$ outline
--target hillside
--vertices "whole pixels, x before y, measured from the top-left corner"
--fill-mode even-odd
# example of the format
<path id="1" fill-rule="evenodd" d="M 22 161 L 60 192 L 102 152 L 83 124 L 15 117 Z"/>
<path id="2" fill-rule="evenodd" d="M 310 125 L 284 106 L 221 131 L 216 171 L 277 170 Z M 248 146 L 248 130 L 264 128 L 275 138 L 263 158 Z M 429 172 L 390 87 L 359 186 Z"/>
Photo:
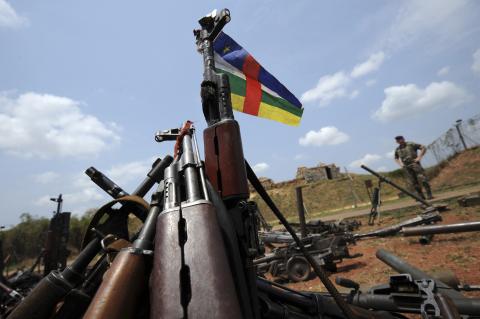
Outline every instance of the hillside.
<path id="1" fill-rule="evenodd" d="M 353 184 L 344 173 L 341 178 L 333 180 L 324 180 L 312 183 L 307 183 L 302 180 L 293 180 L 269 185 L 268 192 L 280 209 L 287 217 L 295 219 L 297 215 L 296 208 L 295 187 L 303 186 L 303 193 L 304 203 L 308 214 L 319 217 L 330 212 L 351 209 L 354 203 L 354 199 L 351 189 L 351 184 L 359 198 L 358 206 L 370 206 L 369 200 L 365 185 L 365 180 L 370 179 L 376 186 L 377 180 L 374 176 L 365 174 L 352 174 Z M 480 183 L 480 148 L 475 148 L 456 155 L 450 159 L 436 166 L 427 169 L 427 173 L 430 177 L 434 193 L 439 191 Z M 383 202 L 398 199 L 399 191 L 386 184 L 382 184 L 381 194 Z M 274 221 L 274 216 L 259 197 L 256 192 L 252 192 L 251 199 L 257 202 L 260 210 L 267 220 Z M 382 174 L 405 188 L 405 180 L 403 176 L 403 172 L 401 169 Z"/>
<path id="2" fill-rule="evenodd" d="M 480 183 L 480 147 L 476 147 L 456 155 L 438 166 L 434 171 L 436 171 L 436 176 L 432 180 L 432 187 L 437 190 L 449 189 L 469 185 Z"/>

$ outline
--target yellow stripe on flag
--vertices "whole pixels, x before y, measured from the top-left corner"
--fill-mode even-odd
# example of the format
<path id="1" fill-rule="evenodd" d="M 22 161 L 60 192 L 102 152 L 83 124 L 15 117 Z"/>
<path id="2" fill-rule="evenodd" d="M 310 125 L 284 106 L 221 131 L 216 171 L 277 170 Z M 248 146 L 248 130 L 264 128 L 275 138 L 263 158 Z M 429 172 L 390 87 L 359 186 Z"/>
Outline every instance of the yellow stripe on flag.
<path id="1" fill-rule="evenodd" d="M 231 98 L 232 104 L 233 109 L 240 112 L 243 112 L 244 102 L 245 98 L 246 97 L 235 94 L 231 94 Z"/>
<path id="2" fill-rule="evenodd" d="M 282 109 L 262 102 L 260 105 L 258 116 L 264 118 L 265 118 L 286 124 L 288 125 L 297 126 L 300 124 L 301 117 L 295 115 Z M 235 94 L 231 94 L 232 106 L 234 110 L 238 111 L 243 112 L 243 109 L 245 97 Z"/>
<path id="3" fill-rule="evenodd" d="M 291 113 L 279 108 L 262 102 L 260 105 L 258 116 L 269 119 L 289 125 L 296 126 L 300 124 L 301 117 L 299 117 Z"/>

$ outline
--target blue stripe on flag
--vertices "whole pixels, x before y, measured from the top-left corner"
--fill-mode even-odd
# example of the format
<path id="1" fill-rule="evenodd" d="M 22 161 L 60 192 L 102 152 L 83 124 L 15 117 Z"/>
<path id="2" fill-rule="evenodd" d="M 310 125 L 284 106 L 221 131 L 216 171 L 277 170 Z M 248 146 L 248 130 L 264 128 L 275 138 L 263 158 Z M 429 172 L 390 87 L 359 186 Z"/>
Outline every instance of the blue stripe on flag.
<path id="1" fill-rule="evenodd" d="M 243 73 L 243 66 L 245 59 L 249 54 L 246 50 L 225 33 L 221 32 L 213 43 L 214 51 L 218 54 L 228 63 Z M 302 106 L 301 102 L 282 84 L 272 75 L 261 66 L 258 77 L 258 81 L 265 86 L 279 95 L 279 96 L 288 101 L 296 107 L 301 108 Z"/>

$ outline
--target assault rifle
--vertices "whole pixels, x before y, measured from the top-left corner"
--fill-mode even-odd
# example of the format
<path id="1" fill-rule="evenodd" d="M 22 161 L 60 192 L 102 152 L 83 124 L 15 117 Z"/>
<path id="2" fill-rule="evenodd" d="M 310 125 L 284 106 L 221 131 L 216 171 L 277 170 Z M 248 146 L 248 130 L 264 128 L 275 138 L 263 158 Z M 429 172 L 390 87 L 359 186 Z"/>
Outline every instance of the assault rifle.
<path id="1" fill-rule="evenodd" d="M 96 291 L 105 270 L 105 253 L 94 266 L 88 273 L 87 268 L 91 261 L 102 251 L 102 246 L 106 247 L 108 237 L 97 231 L 93 226 L 97 226 L 104 231 L 118 231 L 118 226 L 124 227 L 128 221 L 128 211 L 142 211 L 141 206 L 138 199 L 122 200 L 126 196 L 118 198 L 105 206 L 104 210 L 100 209 L 92 220 L 84 240 L 83 249 L 71 265 L 67 266 L 63 271 L 53 271 L 41 280 L 28 296 L 26 296 L 7 318 L 11 319 L 37 319 L 58 318 L 66 318 L 81 317 Z M 158 179 L 162 180 L 164 176 L 147 176 L 140 185 L 153 185 Z M 154 166 L 161 172 L 173 159 L 168 156 Z M 149 191 L 148 187 L 138 187 L 133 194 L 136 198 L 142 198 Z M 118 211 L 108 210 L 117 203 L 124 204 Z M 60 309 L 55 309 L 60 301 L 65 301 Z M 125 236 L 125 229 L 120 229 L 119 236 Z M 106 216 L 106 221 L 100 222 Z M 100 215 L 107 212 L 111 214 Z M 68 300 L 69 296 L 73 299 Z M 126 236 L 128 237 L 128 230 Z"/>
<path id="2" fill-rule="evenodd" d="M 63 202 L 62 193 L 56 198 L 51 198 L 50 200 L 57 203 L 57 208 L 53 216 L 50 221 L 45 246 L 43 253 L 44 276 L 48 275 L 53 270 L 63 270 L 66 266 L 67 258 L 70 252 L 68 251 L 67 246 L 69 235 L 70 213 L 61 211 Z"/>

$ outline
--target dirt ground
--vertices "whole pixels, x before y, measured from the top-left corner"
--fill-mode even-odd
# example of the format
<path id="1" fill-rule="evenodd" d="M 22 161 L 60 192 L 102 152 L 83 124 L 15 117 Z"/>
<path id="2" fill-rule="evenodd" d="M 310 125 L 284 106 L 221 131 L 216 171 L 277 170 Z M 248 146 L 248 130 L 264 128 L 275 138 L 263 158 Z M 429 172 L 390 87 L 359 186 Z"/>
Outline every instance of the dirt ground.
<path id="1" fill-rule="evenodd" d="M 348 278 L 358 282 L 362 290 L 380 284 L 388 283 L 389 275 L 396 273 L 385 264 L 375 257 L 376 251 L 381 248 L 386 249 L 405 260 L 412 265 L 427 272 L 433 272 L 446 268 L 452 270 L 457 276 L 461 283 L 480 284 L 480 232 L 471 232 L 469 233 L 445 234 L 436 235 L 430 245 L 421 245 L 416 237 L 404 237 L 400 236 L 383 238 L 364 239 L 349 247 L 351 254 L 362 253 L 362 257 L 351 259 L 347 259 L 338 265 L 338 272 L 330 275 L 332 281 L 337 276 Z M 465 208 L 459 206 L 455 200 L 450 200 L 447 204 L 450 209 L 442 214 L 443 221 L 437 224 L 447 224 L 480 220 L 480 206 Z M 356 218 L 362 222 L 359 233 L 395 224 L 403 220 L 414 217 L 420 210 L 411 208 L 400 210 L 381 217 L 381 226 L 367 226 L 367 217 Z M 317 277 L 306 282 L 286 284 L 293 289 L 308 291 L 326 291 Z M 480 292 L 464 293 L 469 296 L 480 297 Z M 348 292 L 345 288 L 336 286 L 342 292 Z"/>

